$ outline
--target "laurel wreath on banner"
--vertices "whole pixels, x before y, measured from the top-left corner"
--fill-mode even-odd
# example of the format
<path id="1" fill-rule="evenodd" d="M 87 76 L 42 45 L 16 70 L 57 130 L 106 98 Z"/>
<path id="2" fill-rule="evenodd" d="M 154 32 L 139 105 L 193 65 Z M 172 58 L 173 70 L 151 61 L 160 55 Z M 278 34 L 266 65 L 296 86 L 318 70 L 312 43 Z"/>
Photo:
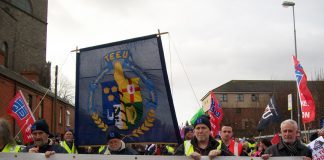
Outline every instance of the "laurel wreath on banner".
<path id="1" fill-rule="evenodd" d="M 98 127 L 99 128 L 103 131 L 106 132 L 108 130 L 108 126 L 103 122 L 105 121 L 102 121 L 98 114 L 98 113 L 93 112 L 91 116 L 94 122 Z"/>
<path id="2" fill-rule="evenodd" d="M 153 123 L 155 120 L 155 110 L 151 109 L 150 109 L 147 114 L 147 116 L 143 123 L 136 129 L 133 130 L 131 135 L 128 136 L 140 137 L 139 136 L 144 134 L 144 131 L 149 131 L 151 127 L 155 126 L 154 125 Z"/>
<path id="3" fill-rule="evenodd" d="M 149 131 L 151 127 L 155 126 L 154 125 L 155 117 L 155 111 L 154 109 L 150 109 L 147 114 L 147 116 L 142 124 L 137 128 L 132 131 L 130 135 L 125 135 L 130 137 L 132 136 L 135 137 L 138 137 L 144 134 L 144 132 Z M 98 113 L 93 112 L 91 116 L 94 122 L 97 126 L 99 128 L 104 132 L 106 132 L 108 129 L 109 128 L 107 124 L 105 124 L 103 120 L 102 121 L 98 114 Z"/>

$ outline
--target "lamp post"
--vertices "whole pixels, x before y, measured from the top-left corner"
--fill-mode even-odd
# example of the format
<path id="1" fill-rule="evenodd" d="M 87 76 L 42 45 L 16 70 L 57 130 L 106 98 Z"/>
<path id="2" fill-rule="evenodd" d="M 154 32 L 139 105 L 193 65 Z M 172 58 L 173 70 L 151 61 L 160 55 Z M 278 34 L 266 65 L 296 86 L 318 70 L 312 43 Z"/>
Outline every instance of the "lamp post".
<path id="1" fill-rule="evenodd" d="M 293 14 L 293 18 L 294 32 L 294 40 L 295 54 L 296 59 L 297 57 L 297 48 L 296 35 L 295 20 L 295 16 L 294 9 L 295 3 L 293 2 L 288 1 L 284 1 L 282 4 L 282 6 L 287 8 L 288 7 L 292 7 Z M 301 129 L 300 120 L 301 113 L 300 115 L 300 113 L 301 111 L 299 103 L 299 98 L 298 87 L 296 91 L 297 91 L 296 99 L 297 105 L 296 104 L 297 108 L 298 115 L 297 118 L 298 128 Z"/>

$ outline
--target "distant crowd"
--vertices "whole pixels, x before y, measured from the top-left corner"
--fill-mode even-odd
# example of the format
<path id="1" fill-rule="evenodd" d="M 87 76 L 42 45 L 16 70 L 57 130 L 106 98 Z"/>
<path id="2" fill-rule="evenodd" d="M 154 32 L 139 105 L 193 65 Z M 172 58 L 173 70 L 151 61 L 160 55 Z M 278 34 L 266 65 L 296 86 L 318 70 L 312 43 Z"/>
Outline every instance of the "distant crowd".
<path id="1" fill-rule="evenodd" d="M 284 156 L 302 156 L 306 159 L 312 159 L 312 152 L 301 139 L 297 124 L 294 120 L 289 119 L 282 122 L 280 126 L 281 130 L 281 135 L 276 142 L 272 142 L 268 139 L 257 139 L 251 138 L 244 140 L 232 137 L 234 136 L 233 128 L 229 125 L 222 125 L 220 135 L 215 138 L 211 137 L 211 125 L 208 117 L 204 115 L 196 119 L 194 125 L 184 127 L 184 138 L 181 144 L 176 145 L 166 144 L 127 144 L 123 141 L 123 137 L 118 131 L 118 129 L 112 129 L 108 132 L 106 145 L 94 147 L 95 146 L 79 147 L 74 144 L 74 135 L 72 130 L 67 130 L 62 138 L 51 136 L 48 125 L 45 120 L 38 120 L 31 126 L 33 141 L 30 145 L 22 145 L 18 137 L 13 138 L 6 120 L 0 118 L 0 152 L 10 152 L 15 153 L 19 152 L 40 153 L 44 153 L 47 158 L 56 153 L 79 154 L 94 154 L 117 155 L 184 155 L 196 160 L 201 159 L 201 156 L 208 156 L 212 159 L 218 156 L 238 156 L 261 157 L 264 159 L 269 159 L 269 157 Z M 311 137 L 313 140 L 320 136 L 324 137 L 324 127 Z"/>

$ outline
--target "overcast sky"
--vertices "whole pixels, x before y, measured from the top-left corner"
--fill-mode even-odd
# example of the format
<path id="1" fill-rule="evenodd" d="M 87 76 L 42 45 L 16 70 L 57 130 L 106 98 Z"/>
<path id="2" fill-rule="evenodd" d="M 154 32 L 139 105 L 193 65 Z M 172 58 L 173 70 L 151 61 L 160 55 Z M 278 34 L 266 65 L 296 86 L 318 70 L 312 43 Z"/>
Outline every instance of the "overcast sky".
<path id="1" fill-rule="evenodd" d="M 179 124 L 189 120 L 202 104 L 197 103 L 194 92 L 199 100 L 211 90 L 231 80 L 294 80 L 294 74 L 292 57 L 294 53 L 293 20 L 292 8 L 283 8 L 281 0 L 181 0 L 53 0 L 49 0 L 48 11 L 47 54 L 47 61 L 52 61 L 52 72 L 55 66 L 59 64 L 59 69 L 71 82 L 75 83 L 75 54 L 70 52 L 77 46 L 83 48 L 157 33 L 158 29 L 162 32 L 169 32 L 169 35 L 164 35 L 162 39 L 170 79 L 172 69 L 173 99 Z M 324 48 L 324 0 L 295 0 L 295 9 L 298 57 L 307 74 L 309 80 L 315 79 L 316 72 L 323 72 Z M 194 90 L 192 90 L 177 57 L 180 58 Z"/>

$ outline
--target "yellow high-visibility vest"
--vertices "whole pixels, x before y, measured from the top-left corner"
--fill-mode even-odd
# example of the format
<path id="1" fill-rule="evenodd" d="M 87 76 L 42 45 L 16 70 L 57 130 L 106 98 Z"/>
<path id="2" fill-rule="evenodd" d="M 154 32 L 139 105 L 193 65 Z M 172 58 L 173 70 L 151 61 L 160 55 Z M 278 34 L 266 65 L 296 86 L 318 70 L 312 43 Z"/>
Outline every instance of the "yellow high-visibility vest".
<path id="1" fill-rule="evenodd" d="M 194 151 L 193 145 L 191 144 L 191 140 L 188 140 L 184 141 L 184 146 L 185 154 L 186 156 L 190 156 Z M 221 150 L 221 146 L 222 142 L 219 142 L 219 144 L 216 149 L 217 150 Z"/>
<path id="2" fill-rule="evenodd" d="M 16 153 L 20 152 L 21 146 L 17 145 L 13 145 L 7 144 L 2 151 L 2 152 L 11 153 Z"/>
<path id="3" fill-rule="evenodd" d="M 74 144 L 74 141 L 72 144 L 72 148 L 69 148 L 69 147 L 66 142 L 67 141 L 61 141 L 60 145 L 69 153 L 67 154 L 78 154 L 78 152 Z"/>
<path id="4" fill-rule="evenodd" d="M 175 154 L 174 153 L 174 148 L 168 145 L 167 144 L 166 148 L 168 152 L 169 153 Z"/>

